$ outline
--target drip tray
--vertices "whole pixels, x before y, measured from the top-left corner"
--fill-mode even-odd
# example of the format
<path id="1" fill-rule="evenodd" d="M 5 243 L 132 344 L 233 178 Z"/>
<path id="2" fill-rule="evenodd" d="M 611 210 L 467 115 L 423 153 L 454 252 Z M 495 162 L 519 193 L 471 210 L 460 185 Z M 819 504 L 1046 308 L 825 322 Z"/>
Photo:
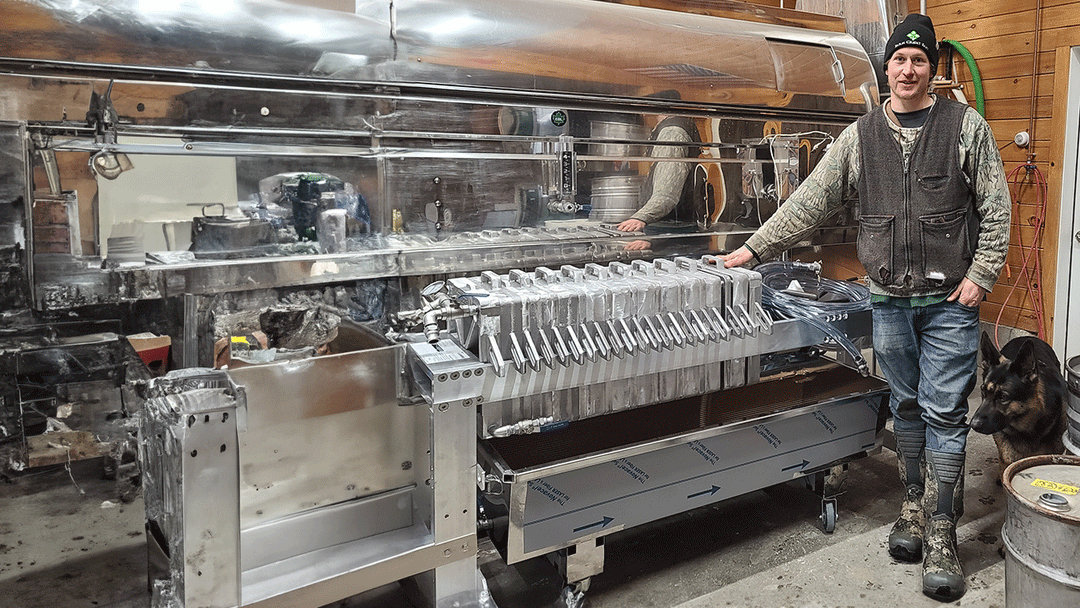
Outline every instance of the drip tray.
<path id="1" fill-rule="evenodd" d="M 488 498 L 508 508 L 505 555 L 510 564 L 669 516 L 786 481 L 877 450 L 881 446 L 888 391 L 884 382 L 841 367 L 829 367 L 748 386 L 577 421 L 558 431 L 479 441 L 478 455 L 486 477 Z"/>
<path id="2" fill-rule="evenodd" d="M 842 397 L 883 390 L 887 385 L 879 379 L 863 376 L 841 365 L 808 373 L 798 373 L 744 387 L 726 390 L 577 421 L 562 429 L 545 433 L 513 436 L 485 440 L 491 449 L 499 454 L 507 467 L 518 471 L 626 446 L 713 427 L 759 418 Z"/>

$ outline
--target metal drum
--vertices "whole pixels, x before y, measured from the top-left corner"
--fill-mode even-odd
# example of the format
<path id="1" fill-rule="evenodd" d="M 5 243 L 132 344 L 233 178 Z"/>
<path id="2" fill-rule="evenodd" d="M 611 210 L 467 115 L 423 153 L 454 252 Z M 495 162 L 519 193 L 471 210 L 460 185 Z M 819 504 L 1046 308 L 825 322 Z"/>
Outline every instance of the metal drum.
<path id="1" fill-rule="evenodd" d="M 1030 457 L 1015 462 L 1004 471 L 1003 478 L 1007 496 L 1007 512 L 1002 534 L 1006 552 L 1005 604 L 1007 608 L 1044 608 L 1050 606 L 1080 606 L 1080 457 L 1055 455 Z"/>
<path id="2" fill-rule="evenodd" d="M 1063 438 L 1065 446 L 1071 453 L 1080 456 L 1080 356 L 1074 356 L 1067 361 L 1066 368 L 1066 377 L 1069 391 L 1066 410 L 1067 418 L 1067 427 Z"/>
<path id="3" fill-rule="evenodd" d="M 638 210 L 642 187 L 644 182 L 644 176 L 633 174 L 617 174 L 597 177 L 593 179 L 590 200 L 592 208 L 588 219 L 595 221 L 613 223 L 618 223 L 627 219 Z"/>

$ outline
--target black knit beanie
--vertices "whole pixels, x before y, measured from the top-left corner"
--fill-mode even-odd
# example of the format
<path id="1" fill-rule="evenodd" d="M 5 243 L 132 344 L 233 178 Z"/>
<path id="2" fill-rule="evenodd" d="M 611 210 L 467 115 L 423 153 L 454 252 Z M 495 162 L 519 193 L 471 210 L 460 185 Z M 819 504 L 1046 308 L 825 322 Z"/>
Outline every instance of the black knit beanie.
<path id="1" fill-rule="evenodd" d="M 902 47 L 915 47 L 924 51 L 928 58 L 932 72 L 936 73 L 939 55 L 937 42 L 934 27 L 931 19 L 927 16 L 913 12 L 907 16 L 895 29 L 885 45 L 884 52 L 884 61 L 886 65 L 896 50 Z"/>

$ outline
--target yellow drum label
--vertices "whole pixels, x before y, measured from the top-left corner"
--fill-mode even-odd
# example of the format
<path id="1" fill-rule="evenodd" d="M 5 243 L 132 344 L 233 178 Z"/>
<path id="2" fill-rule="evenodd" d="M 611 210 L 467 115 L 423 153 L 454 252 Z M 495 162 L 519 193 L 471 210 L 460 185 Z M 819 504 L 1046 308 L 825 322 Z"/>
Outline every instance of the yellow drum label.
<path id="1" fill-rule="evenodd" d="M 1073 495 L 1080 493 L 1080 488 L 1073 486 L 1055 482 L 1039 479 L 1035 479 L 1031 485 L 1045 489 L 1054 491 L 1062 494 Z"/>

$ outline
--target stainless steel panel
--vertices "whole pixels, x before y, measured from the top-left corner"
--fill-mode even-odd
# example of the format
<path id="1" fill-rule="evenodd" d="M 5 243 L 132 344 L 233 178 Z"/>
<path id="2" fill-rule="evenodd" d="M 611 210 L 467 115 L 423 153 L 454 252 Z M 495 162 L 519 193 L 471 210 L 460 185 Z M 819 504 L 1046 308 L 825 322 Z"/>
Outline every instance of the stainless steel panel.
<path id="1" fill-rule="evenodd" d="M 322 548 L 356 541 L 394 530 L 411 527 L 413 523 L 413 486 L 368 497 L 306 511 L 249 527 L 241 531 L 241 567 L 244 572 Z"/>
<path id="2" fill-rule="evenodd" d="M 236 589 L 240 568 L 236 553 L 239 542 L 238 522 L 234 517 L 239 485 L 235 417 L 226 420 L 225 414 L 232 410 L 231 403 L 222 408 L 200 409 L 190 412 L 195 419 L 193 424 L 183 423 L 187 428 L 183 442 L 185 452 L 183 456 L 184 504 L 182 512 L 185 542 L 180 553 L 188 558 L 184 560 L 184 587 L 185 605 L 214 605 L 214 601 L 207 602 L 204 598 L 227 599 L 233 594 L 224 590 Z"/>
<path id="3" fill-rule="evenodd" d="M 411 470 L 414 457 L 414 427 L 421 412 L 417 408 L 399 405 L 397 382 L 401 379 L 403 346 L 397 345 L 350 353 L 241 368 L 229 371 L 237 384 L 244 386 L 248 394 L 245 423 L 240 432 L 240 516 L 244 529 L 281 517 L 411 485 L 415 480 Z"/>
<path id="4" fill-rule="evenodd" d="M 658 445 L 668 445 L 669 438 L 700 430 L 706 433 L 713 427 L 734 425 L 749 420 L 771 417 L 787 417 L 808 407 L 879 391 L 886 386 L 882 380 L 859 376 L 851 370 L 834 365 L 830 368 L 791 374 L 758 384 L 617 413 L 609 417 L 598 417 L 576 422 L 548 433 L 483 440 L 482 445 L 495 445 L 500 456 L 498 469 L 509 476 L 506 481 L 528 481 L 538 470 L 550 475 L 579 467 L 583 463 L 595 464 L 603 462 L 606 455 L 615 451 L 623 458 L 653 450 Z M 616 422 L 619 426 L 619 433 L 608 432 Z"/>
<path id="5" fill-rule="evenodd" d="M 14 245 L 27 246 L 28 236 L 23 229 L 25 219 L 30 216 L 28 207 L 30 190 L 28 180 L 27 135 L 24 124 L 16 122 L 0 121 L 0 173 L 6 177 L 0 184 L 0 202 L 4 203 L 4 213 L 0 218 L 0 225 L 7 226 L 0 234 L 0 247 L 10 247 Z"/>
<path id="6" fill-rule="evenodd" d="M 432 482 L 434 488 L 433 507 L 431 524 L 437 542 L 470 534 L 475 534 L 476 523 L 475 510 L 476 452 L 475 424 L 476 410 L 474 406 L 463 401 L 437 404 L 432 406 L 432 463 L 434 472 Z"/>
<path id="7" fill-rule="evenodd" d="M 164 578 L 153 581 L 155 606 L 319 606 L 423 571 L 435 571 L 437 587 L 476 604 L 481 586 L 475 576 L 457 577 L 462 569 L 475 573 L 475 409 L 456 403 L 436 407 L 400 405 L 393 390 L 390 403 L 355 402 L 352 412 L 331 404 L 319 411 L 317 386 L 306 384 L 311 396 L 305 401 L 296 392 L 306 378 L 330 382 L 321 372 L 331 371 L 345 379 L 352 368 L 353 389 L 359 392 L 374 379 L 356 374 L 357 359 L 394 362 L 376 377 L 400 378 L 400 347 L 393 346 L 310 360 L 306 375 L 274 365 L 232 371 L 252 388 L 252 399 L 222 371 L 188 370 L 174 372 L 151 386 L 141 449 L 146 469 L 147 512 L 153 543 L 167 548 L 171 562 Z M 301 408 L 284 417 L 282 425 L 256 411 L 278 389 Z M 367 498 L 353 498 L 376 489 L 359 485 L 367 479 L 402 487 Z M 453 566 L 444 576 L 437 573 L 448 565 Z M 268 461 L 253 463 L 252 454 Z M 337 487 L 352 479 L 357 485 Z M 325 360 L 325 370 L 314 370 Z"/>
<path id="8" fill-rule="evenodd" d="M 155 381 L 149 389 L 151 397 L 146 404 L 140 437 L 140 457 L 143 463 L 148 532 L 168 555 L 169 569 L 164 578 L 151 580 L 153 606 L 238 606 L 240 599 L 240 528 L 237 513 L 239 494 L 237 427 L 237 393 L 222 373 L 197 373 L 184 379 L 174 375 Z"/>
<path id="9" fill-rule="evenodd" d="M 443 551 L 447 561 L 432 570 L 430 588 L 423 590 L 434 608 L 452 608 L 458 606 L 482 606 L 483 578 L 477 575 L 476 498 L 476 485 L 477 475 L 475 423 L 477 414 L 475 405 L 470 398 L 462 401 L 445 402 L 432 405 L 432 480 L 433 490 L 431 526 L 436 542 L 457 538 L 457 543 Z"/>
<path id="10" fill-rule="evenodd" d="M 390 404 L 396 404 L 402 391 L 399 374 L 403 369 L 403 343 L 366 350 L 306 359 L 241 367 L 230 370 L 230 376 L 239 384 L 245 386 L 248 396 L 247 426 L 250 430 Z"/>
<path id="11" fill-rule="evenodd" d="M 406 592 L 413 591 L 409 596 L 411 605 L 439 608 L 498 608 L 489 594 L 483 574 L 477 566 L 475 556 L 441 566 L 410 579 L 405 586 Z"/>
<path id="12" fill-rule="evenodd" d="M 244 608 L 288 608 L 324 606 L 367 590 L 476 555 L 475 535 L 449 539 L 435 544 L 427 527 L 418 524 L 410 528 L 398 530 L 362 540 L 333 546 L 243 573 L 243 604 Z"/>

